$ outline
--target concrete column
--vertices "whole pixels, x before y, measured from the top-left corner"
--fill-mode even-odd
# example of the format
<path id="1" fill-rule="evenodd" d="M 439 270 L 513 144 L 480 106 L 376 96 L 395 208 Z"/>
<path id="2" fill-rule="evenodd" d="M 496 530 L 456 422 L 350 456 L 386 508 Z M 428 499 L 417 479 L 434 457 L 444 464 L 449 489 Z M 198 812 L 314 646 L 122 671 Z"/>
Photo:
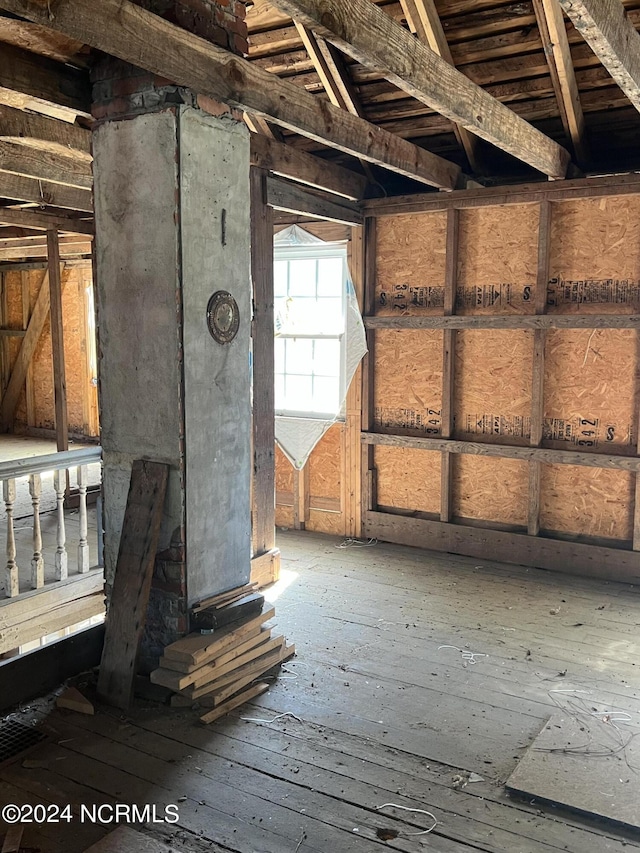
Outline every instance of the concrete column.
<path id="1" fill-rule="evenodd" d="M 250 388 L 249 361 L 250 307 L 249 142 L 247 129 L 230 115 L 215 117 L 191 106 L 182 105 L 125 119 L 104 122 L 93 133 L 102 444 L 104 449 L 105 570 L 108 585 L 113 579 L 132 461 L 137 458 L 160 460 L 171 466 L 149 624 L 148 657 L 187 630 L 187 606 L 212 594 L 247 582 L 250 574 Z M 208 332 L 206 312 L 210 296 L 219 290 L 230 292 L 238 304 L 240 320 L 237 336 L 229 343 L 219 344 Z"/>

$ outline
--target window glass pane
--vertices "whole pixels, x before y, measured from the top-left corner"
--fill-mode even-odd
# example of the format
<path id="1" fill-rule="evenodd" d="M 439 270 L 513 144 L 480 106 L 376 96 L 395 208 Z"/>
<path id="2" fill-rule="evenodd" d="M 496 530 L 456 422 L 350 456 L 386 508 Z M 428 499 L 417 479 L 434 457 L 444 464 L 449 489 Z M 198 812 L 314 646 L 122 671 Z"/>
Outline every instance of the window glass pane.
<path id="1" fill-rule="evenodd" d="M 319 377 L 314 377 L 313 400 L 313 411 L 318 412 L 335 414 L 338 411 L 340 402 L 339 397 L 339 380 Z"/>
<path id="2" fill-rule="evenodd" d="M 315 313 L 315 327 L 316 333 L 327 334 L 341 334 L 344 330 L 343 305 L 341 298 L 324 298 L 318 300 L 314 307 Z"/>
<path id="3" fill-rule="evenodd" d="M 313 368 L 313 341 L 309 339 L 287 339 L 286 344 L 286 373 L 289 375 L 295 374 L 300 375 L 311 375 Z"/>
<path id="4" fill-rule="evenodd" d="M 317 263 L 315 259 L 299 259 L 289 261 L 289 296 L 315 296 L 316 292 L 316 269 Z"/>
<path id="5" fill-rule="evenodd" d="M 340 340 L 316 340 L 314 343 L 314 349 L 313 370 L 316 375 L 331 377 L 338 377 L 340 374 L 340 354 L 341 344 Z"/>
<path id="6" fill-rule="evenodd" d="M 275 374 L 281 374 L 285 372 L 285 349 L 286 343 L 284 339 L 280 338 L 275 338 L 275 349 L 274 353 L 275 361 Z"/>
<path id="7" fill-rule="evenodd" d="M 286 408 L 293 411 L 313 411 L 313 389 L 312 385 L 313 379 L 309 376 L 292 376 L 288 375 L 286 378 L 286 392 L 285 396 L 286 404 Z"/>
<path id="8" fill-rule="evenodd" d="M 323 258 L 318 260 L 318 295 L 329 297 L 340 297 L 342 292 L 343 280 L 343 259 L 339 257 L 337 258 Z"/>
<path id="9" fill-rule="evenodd" d="M 274 293 L 275 297 L 284 297 L 287 293 L 287 275 L 288 261 L 276 260 L 274 263 Z"/>
<path id="10" fill-rule="evenodd" d="M 285 379 L 284 375 L 275 375 L 275 409 L 280 411 L 286 409 L 285 386 Z"/>

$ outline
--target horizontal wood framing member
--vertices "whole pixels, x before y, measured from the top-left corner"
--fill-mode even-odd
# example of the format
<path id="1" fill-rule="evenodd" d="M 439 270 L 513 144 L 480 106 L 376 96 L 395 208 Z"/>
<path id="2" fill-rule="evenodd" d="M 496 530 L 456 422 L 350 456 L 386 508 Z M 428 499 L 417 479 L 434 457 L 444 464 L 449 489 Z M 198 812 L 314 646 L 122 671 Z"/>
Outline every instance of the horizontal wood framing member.
<path id="1" fill-rule="evenodd" d="M 589 453 L 580 451 L 564 450 L 528 446 L 508 445 L 452 439 L 419 437 L 376 433 L 361 433 L 361 440 L 364 445 L 402 447 L 433 451 L 445 451 L 451 453 L 517 459 L 525 461 L 536 461 L 547 464 L 566 464 L 598 468 L 621 469 L 629 471 L 640 471 L 640 457 L 596 452 Z"/>
<path id="2" fill-rule="evenodd" d="M 294 132 L 427 184 L 449 190 L 454 188 L 462 171 L 457 165 L 338 108 L 324 103 L 294 84 L 263 71 L 250 62 L 200 38 L 125 0 L 104 0 L 99 4 L 86 0 L 57 0 L 54 15 L 50 14 L 47 5 L 27 0 L 1 0 L 0 7 L 42 25 L 74 37 L 91 46 L 216 99 L 262 117 Z"/>
<path id="3" fill-rule="evenodd" d="M 460 190 L 445 194 L 424 193 L 363 201 L 363 209 L 366 216 L 376 217 L 444 210 L 450 207 L 464 209 L 487 206 L 537 204 L 544 200 L 559 201 L 640 193 L 640 173 L 618 175 L 551 182 L 535 182 L 502 187 Z"/>
<path id="4" fill-rule="evenodd" d="M 307 192 L 298 186 L 276 178 L 267 177 L 267 204 L 274 209 L 290 213 L 300 214 L 325 221 L 335 222 L 349 225 L 358 225 L 362 223 L 363 218 L 358 205 L 344 200 L 340 201 L 327 197 L 323 197 Z"/>
<path id="5" fill-rule="evenodd" d="M 579 328 L 590 329 L 640 329 L 640 315 L 584 314 L 558 314 L 532 315 L 502 315 L 498 316 L 482 315 L 447 316 L 370 316 L 363 318 L 366 329 L 391 329 L 398 330 L 421 329 L 464 329 L 487 330 L 538 329 L 574 329 Z"/>
<path id="6" fill-rule="evenodd" d="M 6 172 L 0 172 L 0 197 L 21 202 L 32 202 L 37 204 L 69 209 L 82 212 L 93 213 L 93 208 L 91 190 L 78 188 Z"/>
<path id="7" fill-rule="evenodd" d="M 7 225 L 15 225 L 27 228 L 46 231 L 53 228 L 58 230 L 62 233 L 93 235 L 94 231 L 94 225 L 92 220 L 84 220 L 68 218 L 64 216 L 54 214 L 34 212 L 30 210 L 0 208 L 0 224 Z"/>
<path id="8" fill-rule="evenodd" d="M 640 583 L 640 552 L 581 543 L 477 527 L 373 511 L 363 511 L 363 537 L 376 537 L 382 541 L 465 555 L 488 560 L 531 566 L 583 576 L 630 583 Z"/>

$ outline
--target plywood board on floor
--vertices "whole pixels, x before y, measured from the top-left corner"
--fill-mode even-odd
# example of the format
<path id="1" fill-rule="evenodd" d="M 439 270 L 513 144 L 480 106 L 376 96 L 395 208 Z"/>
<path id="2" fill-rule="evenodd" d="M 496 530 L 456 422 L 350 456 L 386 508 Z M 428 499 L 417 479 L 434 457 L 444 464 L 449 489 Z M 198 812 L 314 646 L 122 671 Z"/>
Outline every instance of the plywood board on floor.
<path id="1" fill-rule="evenodd" d="M 630 715 L 606 711 L 599 715 L 582 706 L 573 713 L 557 714 L 551 717 L 507 781 L 507 788 L 520 794 L 545 800 L 640 830 L 640 742 L 637 738 L 640 728 L 629 725 Z"/>

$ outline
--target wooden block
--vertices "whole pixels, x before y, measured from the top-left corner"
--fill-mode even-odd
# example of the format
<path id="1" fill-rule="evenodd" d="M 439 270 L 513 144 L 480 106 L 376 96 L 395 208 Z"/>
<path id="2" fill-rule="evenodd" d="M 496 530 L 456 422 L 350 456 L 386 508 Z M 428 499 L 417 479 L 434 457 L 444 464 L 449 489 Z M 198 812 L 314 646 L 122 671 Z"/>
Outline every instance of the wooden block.
<path id="1" fill-rule="evenodd" d="M 237 677 L 224 686 L 209 691 L 208 695 L 212 697 L 216 707 L 231 697 L 238 691 L 294 655 L 296 649 L 292 646 L 280 648 L 260 658 L 237 671 Z"/>
<path id="2" fill-rule="evenodd" d="M 226 702 L 220 705 L 200 718 L 201 722 L 208 725 L 241 705 L 260 695 L 268 690 L 269 685 L 265 683 L 259 683 L 253 685 Z"/>
<path id="3" fill-rule="evenodd" d="M 243 640 L 243 642 L 230 648 L 230 649 L 212 660 L 208 661 L 206 665 L 212 665 L 224 659 L 226 660 L 229 656 L 233 657 L 237 653 L 241 653 L 251 647 L 251 643 L 256 644 L 261 641 L 260 638 L 261 633 L 270 632 L 270 628 L 259 626 L 255 626 Z M 197 673 L 202 668 L 203 664 L 186 664 L 164 656 L 159 659 L 160 667 L 166 669 L 185 674 L 190 674 Z"/>
<path id="4" fill-rule="evenodd" d="M 191 707 L 193 701 L 189 697 L 178 694 L 172 694 L 170 701 L 170 706 L 174 708 L 182 708 Z"/>
<path id="5" fill-rule="evenodd" d="M 277 581 L 280 576 L 280 549 L 274 548 L 264 553 L 251 559 L 251 581 L 256 584 L 259 589 Z"/>
<path id="6" fill-rule="evenodd" d="M 168 686 L 173 690 L 182 690 L 200 680 L 215 668 L 224 665 L 270 639 L 271 628 L 261 628 L 256 630 L 254 635 L 241 644 L 235 647 L 228 652 L 215 659 L 211 663 L 201 667 L 193 668 L 190 673 L 182 673 L 164 665 L 166 663 L 175 663 L 167 659 L 161 658 L 161 667 L 151 673 L 150 678 L 152 682 Z"/>
<path id="7" fill-rule="evenodd" d="M 256 590 L 256 584 L 249 583 L 242 586 L 217 594 L 202 601 L 192 609 L 192 613 L 197 613 L 202 610 L 211 606 L 217 606 L 243 596 Z"/>
<path id="8" fill-rule="evenodd" d="M 264 602 L 264 596 L 257 591 L 227 603 L 217 608 L 213 606 L 201 610 L 197 613 L 192 614 L 192 624 L 195 629 L 202 629 L 215 630 L 248 617 L 257 612 L 261 612 Z"/>
<path id="9" fill-rule="evenodd" d="M 159 534 L 169 469 L 169 465 L 137 459 L 133 465 L 114 580 L 113 592 L 106 622 L 105 641 L 98 681 L 98 694 L 109 704 L 126 710 L 131 703 L 139 646 L 144 627 Z"/>
<path id="10" fill-rule="evenodd" d="M 56 698 L 56 707 L 70 710 L 89 715 L 94 715 L 95 711 L 93 704 L 75 687 L 68 687 L 61 695 Z"/>
<path id="11" fill-rule="evenodd" d="M 204 675 L 191 686 L 182 691 L 184 695 L 189 696 L 194 700 L 210 692 L 215 688 L 221 688 L 236 681 L 246 666 L 251 665 L 259 659 L 268 654 L 283 648 L 284 644 L 284 637 L 279 636 L 251 650 L 240 657 Z"/>
<path id="12" fill-rule="evenodd" d="M 164 656 L 184 663 L 202 665 L 246 638 L 249 632 L 255 627 L 272 618 L 275 614 L 275 608 L 271 606 L 266 606 L 261 613 L 239 626 L 228 626 L 212 634 L 203 635 L 195 633 L 172 644 L 165 648 Z"/>
<path id="13" fill-rule="evenodd" d="M 2 848 L 2 853 L 19 853 L 24 828 L 21 824 L 10 825 L 5 836 Z"/>

